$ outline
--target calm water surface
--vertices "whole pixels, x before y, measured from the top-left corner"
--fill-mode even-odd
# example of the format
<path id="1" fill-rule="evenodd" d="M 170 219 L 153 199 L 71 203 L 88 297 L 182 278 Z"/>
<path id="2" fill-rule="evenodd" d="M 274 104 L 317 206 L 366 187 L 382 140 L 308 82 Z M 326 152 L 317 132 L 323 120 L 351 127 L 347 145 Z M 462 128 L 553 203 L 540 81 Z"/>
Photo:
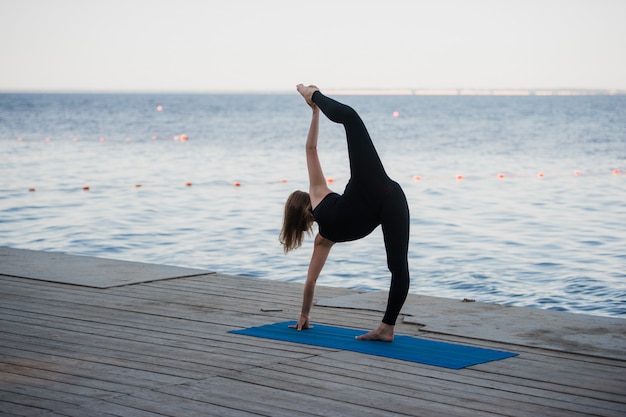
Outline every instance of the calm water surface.
<path id="1" fill-rule="evenodd" d="M 303 147 L 311 113 L 296 93 L 289 95 L 0 95 L 0 245 L 210 269 L 223 273 L 304 282 L 313 239 L 286 257 L 278 243 L 284 199 L 292 190 L 308 187 Z M 410 267 L 413 293 L 626 318 L 626 145 L 626 97 L 343 97 L 339 99 L 358 109 L 368 127 L 389 174 L 404 187 L 411 209 Z M 389 278 L 380 229 L 361 241 L 336 245 L 319 280 L 323 284 L 367 290 L 388 290 Z M 343 128 L 322 118 L 319 151 L 326 176 L 334 178 L 331 188 L 341 193 L 349 176 Z M 189 141 L 174 140 L 184 134 Z"/>

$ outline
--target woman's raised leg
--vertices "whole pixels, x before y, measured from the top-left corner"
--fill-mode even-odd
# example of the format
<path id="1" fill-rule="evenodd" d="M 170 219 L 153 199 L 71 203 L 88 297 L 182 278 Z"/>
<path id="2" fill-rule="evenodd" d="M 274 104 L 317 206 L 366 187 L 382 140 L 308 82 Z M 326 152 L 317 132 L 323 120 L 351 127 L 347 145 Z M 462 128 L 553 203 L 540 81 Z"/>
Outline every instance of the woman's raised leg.
<path id="1" fill-rule="evenodd" d="M 312 94 L 311 101 L 316 104 L 325 115 L 333 122 L 343 124 L 346 134 L 350 164 L 351 174 L 351 178 L 355 183 L 370 187 L 374 186 L 383 181 L 389 180 L 385 170 L 368 132 L 362 120 L 356 111 L 351 107 L 337 101 L 322 94 L 319 90 L 315 90 Z"/>

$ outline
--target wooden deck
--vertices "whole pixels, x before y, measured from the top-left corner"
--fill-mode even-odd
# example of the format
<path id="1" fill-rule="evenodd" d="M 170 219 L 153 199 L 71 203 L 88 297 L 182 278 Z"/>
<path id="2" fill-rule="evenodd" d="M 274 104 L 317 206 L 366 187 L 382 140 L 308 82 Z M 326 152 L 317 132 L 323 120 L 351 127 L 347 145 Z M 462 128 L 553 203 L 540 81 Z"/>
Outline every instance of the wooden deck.
<path id="1" fill-rule="evenodd" d="M 396 333 L 517 352 L 520 356 L 458 370 L 447 369 L 348 352 L 229 334 L 227 330 L 293 319 L 299 312 L 302 284 L 212 274 L 100 289 L 0 275 L 0 415 L 134 416 L 380 416 L 385 415 L 438 416 L 626 416 L 626 360 L 558 351 L 428 332 L 417 325 L 398 323 Z M 313 322 L 370 330 L 382 317 L 376 311 L 317 306 L 313 313 Z M 355 294 L 350 290 L 318 286 L 316 298 Z M 277 307 L 283 311 L 263 312 L 266 307 Z"/>

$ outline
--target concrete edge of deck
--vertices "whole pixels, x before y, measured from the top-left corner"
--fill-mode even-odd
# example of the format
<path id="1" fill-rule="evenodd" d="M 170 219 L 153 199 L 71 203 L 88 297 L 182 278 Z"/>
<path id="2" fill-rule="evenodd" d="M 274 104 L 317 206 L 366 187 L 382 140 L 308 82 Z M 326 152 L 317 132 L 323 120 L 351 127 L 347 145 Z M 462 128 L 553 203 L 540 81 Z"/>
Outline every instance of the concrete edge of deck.
<path id="1" fill-rule="evenodd" d="M 211 271 L 174 266 L 154 264 L 78 255 L 70 255 L 63 253 L 10 248 L 0 246 L 0 274 L 18 277 L 72 285 L 77 285 L 98 288 L 107 288 L 128 285 L 214 273 Z"/>

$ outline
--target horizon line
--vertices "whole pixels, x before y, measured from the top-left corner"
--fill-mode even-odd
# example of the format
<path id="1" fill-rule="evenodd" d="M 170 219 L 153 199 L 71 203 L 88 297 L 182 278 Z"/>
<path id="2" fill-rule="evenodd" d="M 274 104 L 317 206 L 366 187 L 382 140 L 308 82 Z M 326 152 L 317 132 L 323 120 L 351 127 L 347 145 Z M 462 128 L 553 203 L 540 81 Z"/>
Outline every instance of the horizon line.
<path id="1" fill-rule="evenodd" d="M 520 88 L 329 88 L 322 91 L 335 95 L 389 96 L 582 96 L 605 95 L 626 95 L 626 89 L 590 88 L 534 88 L 530 89 Z M 18 89 L 0 90 L 0 94 L 165 94 L 187 94 L 191 95 L 198 94 L 290 94 L 292 90 L 230 90 L 226 89 L 221 90 L 121 90 L 112 89 L 108 90 L 56 89 Z"/>

